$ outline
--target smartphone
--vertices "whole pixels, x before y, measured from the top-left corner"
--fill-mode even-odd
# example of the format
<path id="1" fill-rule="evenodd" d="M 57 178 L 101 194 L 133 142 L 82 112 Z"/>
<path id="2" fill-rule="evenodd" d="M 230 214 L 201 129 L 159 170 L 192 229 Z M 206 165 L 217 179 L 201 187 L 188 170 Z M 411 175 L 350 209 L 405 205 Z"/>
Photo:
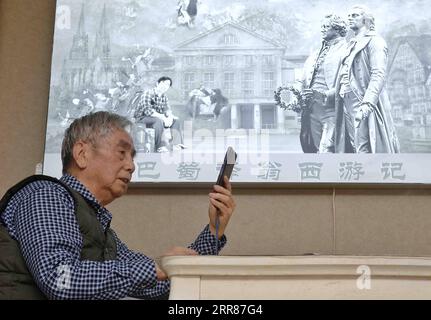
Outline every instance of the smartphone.
<path id="1" fill-rule="evenodd" d="M 224 182 L 224 178 L 222 177 L 227 176 L 229 180 L 230 178 L 237 158 L 237 154 L 232 147 L 228 147 L 223 163 L 218 176 L 216 184 L 225 187 Z"/>

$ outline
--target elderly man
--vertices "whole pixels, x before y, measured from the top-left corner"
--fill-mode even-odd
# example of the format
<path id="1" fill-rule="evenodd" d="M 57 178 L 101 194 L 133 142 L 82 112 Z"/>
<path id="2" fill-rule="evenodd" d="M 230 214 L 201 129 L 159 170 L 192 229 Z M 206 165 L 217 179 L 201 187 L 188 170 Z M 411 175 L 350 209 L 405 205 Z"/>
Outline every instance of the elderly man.
<path id="1" fill-rule="evenodd" d="M 341 55 L 346 43 L 344 38 L 347 30 L 346 23 L 338 16 L 332 14 L 325 16 L 322 22 L 321 29 L 323 41 L 320 49 L 312 54 L 305 62 L 303 76 L 294 86 L 300 91 L 302 99 L 307 102 L 307 109 L 302 111 L 301 120 L 301 144 L 304 152 L 309 153 L 317 152 L 322 153 L 334 152 L 335 107 L 334 103 L 335 89 L 335 85 L 342 57 Z"/>
<path id="2" fill-rule="evenodd" d="M 153 259 L 142 254 L 129 250 L 110 227 L 112 216 L 105 206 L 125 194 L 135 168 L 133 160 L 135 153 L 133 142 L 128 130 L 131 124 L 126 118 L 106 112 L 97 112 L 75 120 L 66 131 L 62 146 L 63 177 L 59 180 L 43 176 L 30 177 L 9 190 L 0 203 L 0 299 L 119 299 L 127 297 L 151 298 L 166 297 L 169 291 L 169 280 Z M 214 185 L 214 191 L 210 193 L 209 214 L 210 221 L 195 241 L 187 248 L 175 247 L 164 255 L 177 255 L 214 254 L 216 242 L 218 252 L 226 242 L 224 232 L 235 206 L 229 181 L 225 178 L 225 188 Z M 217 213 L 219 217 L 219 228 L 218 241 L 215 236 L 215 224 Z"/>
<path id="3" fill-rule="evenodd" d="M 399 153 L 399 144 L 392 119 L 390 102 L 384 87 L 388 61 L 388 51 L 386 41 L 375 33 L 375 20 L 369 9 L 364 6 L 353 6 L 348 15 L 349 26 L 355 36 L 351 40 L 343 59 L 343 63 L 337 85 L 336 106 L 336 133 L 335 138 L 336 152 L 363 153 Z"/>

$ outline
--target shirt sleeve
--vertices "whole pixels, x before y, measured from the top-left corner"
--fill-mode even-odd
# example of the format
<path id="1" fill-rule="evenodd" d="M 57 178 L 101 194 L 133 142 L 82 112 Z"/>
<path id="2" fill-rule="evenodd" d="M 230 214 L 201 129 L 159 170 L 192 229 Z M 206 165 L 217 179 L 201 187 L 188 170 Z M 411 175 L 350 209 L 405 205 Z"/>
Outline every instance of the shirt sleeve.
<path id="1" fill-rule="evenodd" d="M 209 225 L 207 225 L 197 238 L 188 248 L 192 249 L 196 251 L 201 255 L 218 255 L 221 250 L 225 245 L 227 243 L 227 239 L 225 235 L 224 235 L 219 239 L 217 249 L 216 248 L 216 237 L 211 233 L 209 229 Z"/>
<path id="2" fill-rule="evenodd" d="M 164 107 L 163 105 L 164 113 L 165 113 L 170 110 L 171 110 L 170 103 L 169 105 L 169 100 L 167 96 L 164 96 Z"/>
<path id="3" fill-rule="evenodd" d="M 228 240 L 224 234 L 219 240 L 217 250 L 216 249 L 216 239 L 214 235 L 212 235 L 209 229 L 209 225 L 207 225 L 194 242 L 188 247 L 196 251 L 201 255 L 217 255 L 225 245 Z M 145 299 L 167 299 L 170 291 L 170 283 L 169 279 L 164 281 L 157 281 L 156 286 L 149 288 L 139 287 L 129 294 L 130 296 Z M 141 253 L 131 251 L 127 246 L 127 245 L 121 242 L 115 234 L 117 241 L 117 254 L 119 260 L 142 260 L 146 261 L 150 258 Z"/>
<path id="4" fill-rule="evenodd" d="M 155 264 L 152 259 L 120 259 L 101 262 L 84 260 L 79 260 L 82 248 L 82 238 L 75 215 L 73 199 L 64 188 L 56 185 L 47 185 L 29 194 L 18 206 L 15 216 L 16 234 L 26 263 L 36 283 L 47 297 L 53 299 L 119 299 L 127 296 L 138 288 L 153 288 L 157 286 Z"/>
<path id="5" fill-rule="evenodd" d="M 170 291 L 170 283 L 169 279 L 164 281 L 157 281 L 157 285 L 152 288 L 138 288 L 129 294 L 131 295 L 129 296 L 146 299 L 167 299 Z M 209 229 L 209 225 L 207 225 L 194 242 L 188 247 L 200 253 L 198 255 L 214 255 L 216 251 L 216 239 L 214 235 L 212 235 Z M 119 246 L 119 259 L 149 259 L 145 255 L 129 250 L 125 244 L 121 243 Z M 224 234 L 218 241 L 217 255 L 227 242 L 228 241 Z"/>
<path id="6" fill-rule="evenodd" d="M 153 288 L 138 287 L 128 294 L 131 296 L 143 299 L 156 299 L 167 298 L 169 294 L 170 288 L 170 283 L 168 279 L 164 281 L 157 281 L 157 284 Z M 117 236 L 114 231 L 117 244 L 117 259 L 122 260 L 126 260 L 143 261 L 144 263 L 147 261 L 153 261 L 152 259 L 141 253 L 130 250 Z"/>
<path id="7" fill-rule="evenodd" d="M 170 288 L 170 282 L 169 280 L 166 280 L 162 281 L 157 281 L 157 283 L 155 287 L 151 288 L 138 288 L 131 293 L 130 296 L 133 297 L 141 299 L 150 300 L 166 300 L 169 298 Z"/>
<path id="8" fill-rule="evenodd" d="M 135 112 L 135 118 L 139 120 L 143 118 L 144 117 L 150 117 L 153 112 L 153 105 L 152 105 L 154 102 L 153 97 L 150 91 L 145 91 L 140 98 L 138 104 L 137 108 Z"/>

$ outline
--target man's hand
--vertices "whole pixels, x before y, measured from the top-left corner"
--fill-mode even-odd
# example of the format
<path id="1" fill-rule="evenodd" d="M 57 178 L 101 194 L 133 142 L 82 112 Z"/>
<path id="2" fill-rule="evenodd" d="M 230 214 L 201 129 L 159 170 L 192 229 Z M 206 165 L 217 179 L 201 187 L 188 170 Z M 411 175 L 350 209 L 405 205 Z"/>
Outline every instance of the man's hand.
<path id="1" fill-rule="evenodd" d="M 168 279 L 168 278 L 164 271 L 156 264 L 156 272 L 157 280 L 159 281 L 163 281 Z"/>
<path id="2" fill-rule="evenodd" d="M 151 115 L 153 117 L 159 118 L 163 122 L 164 126 L 165 127 L 167 128 L 172 126 L 173 122 L 176 117 L 171 113 L 170 113 L 167 115 L 159 113 L 155 111 L 153 111 Z"/>
<path id="3" fill-rule="evenodd" d="M 314 93 L 312 89 L 303 89 L 301 92 L 301 97 L 303 101 L 307 102 L 307 103 L 313 99 L 314 95 Z"/>
<path id="4" fill-rule="evenodd" d="M 165 115 L 157 112 L 153 110 L 153 112 L 151 114 L 152 117 L 155 117 L 161 119 L 163 122 L 166 117 Z"/>
<path id="5" fill-rule="evenodd" d="M 172 126 L 173 124 L 174 118 L 171 114 L 169 117 L 164 117 L 163 121 L 164 123 L 164 127 L 168 128 Z"/>
<path id="6" fill-rule="evenodd" d="M 198 255 L 198 254 L 195 250 L 187 248 L 175 246 L 166 251 L 162 256 L 176 256 L 193 255 Z"/>
<path id="7" fill-rule="evenodd" d="M 198 254 L 195 250 L 187 248 L 176 246 L 175 246 L 166 251 L 162 256 L 177 256 L 194 255 L 198 255 Z M 161 281 L 164 280 L 168 279 L 167 275 L 165 273 L 156 263 L 156 268 L 157 280 Z"/>
<path id="8" fill-rule="evenodd" d="M 363 120 L 367 119 L 372 112 L 373 112 L 373 108 L 370 104 L 366 103 L 362 103 L 356 112 L 355 116 L 355 120 L 356 122 L 360 122 Z"/>
<path id="9" fill-rule="evenodd" d="M 219 228 L 219 232 L 218 236 L 221 238 L 236 206 L 234 199 L 232 195 L 232 188 L 229 180 L 225 175 L 224 180 L 225 188 L 214 184 L 214 188 L 213 192 L 209 193 L 210 200 L 209 209 L 209 213 L 210 223 L 209 225 L 211 233 L 214 235 L 216 234 L 216 219 L 218 214 L 220 223 Z"/>
<path id="10" fill-rule="evenodd" d="M 315 101 L 319 101 L 323 103 L 325 103 L 327 96 L 325 92 L 321 92 L 316 90 L 310 89 L 303 89 L 301 92 L 301 96 L 302 100 L 308 103 Z"/>

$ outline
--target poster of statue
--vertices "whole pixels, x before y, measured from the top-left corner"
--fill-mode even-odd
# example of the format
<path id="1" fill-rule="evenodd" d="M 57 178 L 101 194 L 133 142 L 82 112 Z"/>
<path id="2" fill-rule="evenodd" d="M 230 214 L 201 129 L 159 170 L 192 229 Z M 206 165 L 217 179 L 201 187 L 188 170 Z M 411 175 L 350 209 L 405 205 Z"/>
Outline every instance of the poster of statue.
<path id="1" fill-rule="evenodd" d="M 426 169 L 431 159 L 431 13 L 425 0 L 309 0 L 169 0 L 161 1 L 139 0 L 58 0 L 57 4 L 43 174 L 61 177 L 61 142 L 65 130 L 73 120 L 91 112 L 108 111 L 127 117 L 133 124 L 131 131 L 136 149 L 134 182 L 214 182 L 228 146 L 232 146 L 239 156 L 231 179 L 235 182 L 289 183 L 431 183 L 431 174 Z"/>

